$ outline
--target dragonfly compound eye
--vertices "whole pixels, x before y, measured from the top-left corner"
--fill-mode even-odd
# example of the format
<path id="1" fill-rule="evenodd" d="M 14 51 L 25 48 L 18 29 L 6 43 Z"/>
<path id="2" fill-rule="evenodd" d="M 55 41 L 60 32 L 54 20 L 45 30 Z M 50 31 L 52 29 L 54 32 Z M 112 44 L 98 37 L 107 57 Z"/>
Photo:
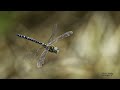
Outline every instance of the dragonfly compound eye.
<path id="1" fill-rule="evenodd" d="M 59 51 L 58 47 L 54 47 L 54 49 L 56 52 L 57 54 Z"/>

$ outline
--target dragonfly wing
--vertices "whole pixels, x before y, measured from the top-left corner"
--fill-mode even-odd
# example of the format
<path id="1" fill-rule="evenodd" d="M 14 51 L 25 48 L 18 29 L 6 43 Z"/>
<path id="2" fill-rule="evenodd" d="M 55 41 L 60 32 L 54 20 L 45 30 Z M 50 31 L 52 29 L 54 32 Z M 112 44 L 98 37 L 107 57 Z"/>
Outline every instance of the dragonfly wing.
<path id="1" fill-rule="evenodd" d="M 48 52 L 47 48 L 46 50 L 44 50 L 40 57 L 40 59 L 37 63 L 37 67 L 39 68 L 42 67 L 42 66 L 44 63 L 45 58 Z"/>
<path id="2" fill-rule="evenodd" d="M 74 33 L 71 31 L 69 31 L 59 36 L 55 39 L 47 44 L 50 45 L 58 41 L 59 40 L 63 39 L 64 38 L 68 37 Z"/>
<path id="3" fill-rule="evenodd" d="M 52 33 L 47 43 L 51 42 L 57 33 L 58 29 L 57 28 L 57 24 L 55 24 L 53 29 L 52 32 Z"/>

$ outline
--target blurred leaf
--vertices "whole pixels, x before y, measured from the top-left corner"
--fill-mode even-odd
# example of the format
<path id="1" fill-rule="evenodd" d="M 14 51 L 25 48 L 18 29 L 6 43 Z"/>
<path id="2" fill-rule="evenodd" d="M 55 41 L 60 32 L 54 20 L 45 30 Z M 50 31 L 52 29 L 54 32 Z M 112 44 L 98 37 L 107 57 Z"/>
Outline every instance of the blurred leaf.
<path id="1" fill-rule="evenodd" d="M 14 17 L 16 14 L 16 12 L 8 11 L 1 11 L 0 14 L 0 35 L 2 35 L 7 31 L 11 28 L 9 27 L 13 27 L 12 26 L 15 22 L 14 21 Z"/>

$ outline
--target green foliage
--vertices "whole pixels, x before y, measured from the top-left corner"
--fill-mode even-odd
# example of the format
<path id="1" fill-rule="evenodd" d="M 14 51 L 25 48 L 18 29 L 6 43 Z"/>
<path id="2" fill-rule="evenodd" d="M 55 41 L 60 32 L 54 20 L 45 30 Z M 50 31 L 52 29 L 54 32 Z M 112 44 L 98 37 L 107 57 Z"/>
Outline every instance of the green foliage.
<path id="1" fill-rule="evenodd" d="M 0 14 L 0 36 L 7 32 L 7 30 L 8 32 L 11 26 L 12 28 L 12 26 L 15 22 L 14 23 L 14 18 L 16 14 L 16 12 L 8 11 L 1 11 Z"/>

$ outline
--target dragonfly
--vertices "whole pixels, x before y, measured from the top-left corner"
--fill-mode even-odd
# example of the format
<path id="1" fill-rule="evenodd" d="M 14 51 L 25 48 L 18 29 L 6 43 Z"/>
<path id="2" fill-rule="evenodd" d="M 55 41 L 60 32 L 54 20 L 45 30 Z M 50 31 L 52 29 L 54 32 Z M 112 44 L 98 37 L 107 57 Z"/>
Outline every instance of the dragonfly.
<path id="1" fill-rule="evenodd" d="M 42 67 L 45 61 L 46 56 L 48 52 L 54 53 L 57 54 L 59 53 L 59 48 L 53 45 L 55 43 L 60 40 L 70 36 L 73 34 L 73 31 L 69 31 L 62 34 L 56 38 L 54 40 L 53 38 L 56 34 L 57 28 L 57 24 L 55 24 L 55 28 L 54 28 L 50 37 L 47 43 L 44 43 L 37 40 L 33 38 L 25 36 L 26 35 L 17 34 L 18 37 L 23 38 L 27 40 L 31 41 L 40 45 L 43 46 L 44 50 L 41 55 L 39 61 L 38 59 L 37 66 L 38 68 Z"/>

